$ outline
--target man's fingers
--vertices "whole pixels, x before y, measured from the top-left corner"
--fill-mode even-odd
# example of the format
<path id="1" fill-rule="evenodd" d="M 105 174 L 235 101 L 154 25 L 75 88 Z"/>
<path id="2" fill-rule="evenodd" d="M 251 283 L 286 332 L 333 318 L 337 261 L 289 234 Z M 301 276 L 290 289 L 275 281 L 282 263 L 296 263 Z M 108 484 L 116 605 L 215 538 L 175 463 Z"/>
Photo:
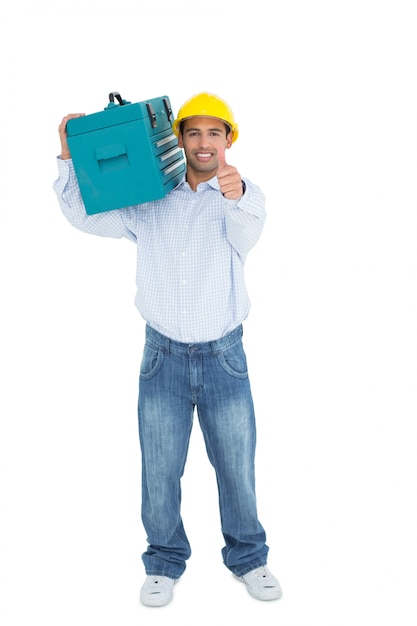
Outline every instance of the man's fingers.
<path id="1" fill-rule="evenodd" d="M 85 113 L 72 113 L 74 114 L 69 114 L 64 117 L 59 127 L 60 132 L 65 132 L 67 123 L 70 119 L 81 117 L 85 116 Z"/>
<path id="2" fill-rule="evenodd" d="M 225 148 L 223 147 L 219 147 L 217 150 L 218 161 L 219 165 L 219 169 L 223 168 L 226 166 L 225 153 Z"/>
<path id="3" fill-rule="evenodd" d="M 85 116 L 85 113 L 72 113 L 74 114 L 69 114 L 64 117 L 61 122 L 58 128 L 61 145 L 61 159 L 70 159 L 71 157 L 68 145 L 66 127 L 67 129 L 67 122 L 71 119 Z"/>

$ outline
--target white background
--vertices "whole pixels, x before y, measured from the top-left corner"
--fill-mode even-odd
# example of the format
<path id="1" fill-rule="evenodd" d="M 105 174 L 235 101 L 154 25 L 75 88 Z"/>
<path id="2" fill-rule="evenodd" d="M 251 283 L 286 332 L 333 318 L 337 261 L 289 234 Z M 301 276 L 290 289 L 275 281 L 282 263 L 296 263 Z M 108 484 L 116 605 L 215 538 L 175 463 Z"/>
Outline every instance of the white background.
<path id="1" fill-rule="evenodd" d="M 284 626 L 369 624 L 415 626 L 417 618 L 416 401 L 417 350 L 416 157 L 416 21 L 411 0 L 290 1 L 184 2 L 17 0 L 1 16 L 1 362 L 1 624 L 7 626 L 42 622 L 43 626 L 164 624 L 227 623 L 275 623 Z M 59 145 L 57 127 L 67 112 L 95 112 L 104 108 L 111 90 L 134 102 L 167 94 L 175 111 L 190 96 L 204 89 L 219 94 L 231 104 L 241 133 L 227 158 L 266 192 L 268 216 L 264 234 L 247 261 L 247 281 L 253 305 L 244 336 L 258 420 L 257 478 L 259 513 L 268 535 L 270 567 L 280 580 L 285 594 L 279 602 L 261 603 L 251 598 L 220 561 L 222 548 L 215 482 L 196 422 L 183 487 L 183 518 L 194 551 L 185 574 L 177 586 L 173 603 L 162 609 L 143 608 L 138 599 L 144 573 L 140 556 L 146 544 L 140 518 L 140 458 L 136 420 L 137 381 L 145 325 L 134 307 L 135 249 L 129 242 L 96 238 L 76 231 L 64 220 L 52 190 Z"/>

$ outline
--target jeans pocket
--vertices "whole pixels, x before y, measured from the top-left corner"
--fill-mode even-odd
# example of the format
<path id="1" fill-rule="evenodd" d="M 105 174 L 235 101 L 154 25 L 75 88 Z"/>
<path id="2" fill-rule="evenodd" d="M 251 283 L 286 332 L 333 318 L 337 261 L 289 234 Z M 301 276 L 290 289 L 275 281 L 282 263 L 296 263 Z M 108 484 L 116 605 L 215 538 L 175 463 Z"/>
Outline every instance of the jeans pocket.
<path id="1" fill-rule="evenodd" d="M 246 356 L 241 341 L 238 341 L 230 347 L 226 349 L 218 355 L 218 362 L 222 369 L 228 374 L 236 378 L 243 379 L 248 378 L 248 373 Z"/>
<path id="2" fill-rule="evenodd" d="M 141 363 L 140 372 L 140 377 L 143 379 L 149 379 L 156 375 L 157 372 L 161 369 L 164 359 L 164 355 L 162 350 L 154 348 L 150 346 L 145 344 Z"/>

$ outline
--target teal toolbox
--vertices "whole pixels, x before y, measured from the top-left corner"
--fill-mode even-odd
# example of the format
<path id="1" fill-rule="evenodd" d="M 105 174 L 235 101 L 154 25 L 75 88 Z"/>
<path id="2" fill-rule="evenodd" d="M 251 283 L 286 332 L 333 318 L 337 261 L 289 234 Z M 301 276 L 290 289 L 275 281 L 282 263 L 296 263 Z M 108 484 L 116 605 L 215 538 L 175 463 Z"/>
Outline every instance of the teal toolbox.
<path id="1" fill-rule="evenodd" d="M 185 160 L 183 152 L 178 145 L 177 138 L 172 130 L 173 115 L 168 95 L 133 104 L 122 99 L 119 93 L 113 91 L 109 96 L 109 103 L 103 111 L 71 119 L 67 123 L 68 144 L 87 214 L 99 213 L 162 198 L 178 184 L 185 172 Z"/>

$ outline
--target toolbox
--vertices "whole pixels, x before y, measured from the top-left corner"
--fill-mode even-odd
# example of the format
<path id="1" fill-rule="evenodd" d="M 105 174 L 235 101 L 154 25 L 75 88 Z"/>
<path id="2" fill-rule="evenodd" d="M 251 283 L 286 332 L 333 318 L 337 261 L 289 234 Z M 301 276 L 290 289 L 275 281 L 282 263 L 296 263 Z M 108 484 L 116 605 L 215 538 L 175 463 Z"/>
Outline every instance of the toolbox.
<path id="1" fill-rule="evenodd" d="M 185 157 L 172 130 L 173 115 L 168 95 L 133 104 L 123 99 L 118 92 L 111 92 L 109 96 L 109 102 L 105 109 L 99 112 L 72 119 L 67 122 L 67 139 L 77 178 L 87 214 L 93 214 L 113 210 L 162 198 L 178 184 L 182 178 L 185 170 Z"/>

